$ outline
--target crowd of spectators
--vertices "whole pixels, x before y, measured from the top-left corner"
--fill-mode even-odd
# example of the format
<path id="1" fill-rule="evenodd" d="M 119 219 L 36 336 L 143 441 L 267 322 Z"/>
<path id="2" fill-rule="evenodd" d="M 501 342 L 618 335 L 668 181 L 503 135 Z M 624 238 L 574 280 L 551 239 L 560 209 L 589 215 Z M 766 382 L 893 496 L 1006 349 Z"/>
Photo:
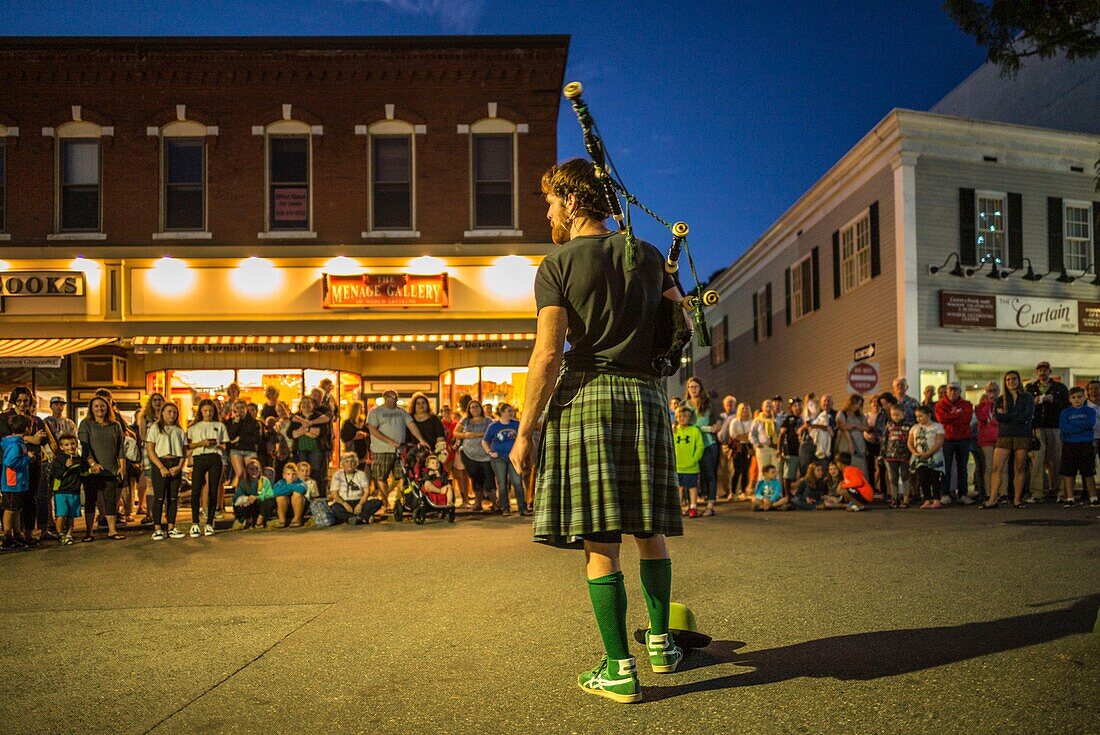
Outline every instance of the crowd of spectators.
<path id="1" fill-rule="evenodd" d="M 238 385 L 228 385 L 224 397 L 200 397 L 187 421 L 177 405 L 158 393 L 151 394 L 130 424 L 124 420 L 109 390 L 102 389 L 90 400 L 79 426 L 65 416 L 66 401 L 58 396 L 50 400 L 51 416 L 39 418 L 30 388 L 15 387 L 0 418 L 4 549 L 33 547 L 46 540 L 72 545 L 80 516 L 85 520 L 78 541 L 125 540 L 122 528 L 138 524 L 149 526 L 152 540 L 213 536 L 217 521 L 232 514 L 233 529 L 302 527 L 318 514 L 332 517 L 326 523 L 370 524 L 390 518 L 406 481 L 413 447 L 429 450 L 435 460 L 424 488 L 440 501 L 476 514 L 495 513 L 510 515 L 513 503 L 521 516 L 529 515 L 534 470 L 521 477 L 508 461 L 518 426 L 512 406 L 503 403 L 494 408 L 464 397 L 457 413 L 444 405 L 437 415 L 426 396 L 414 393 L 405 410 L 395 391 L 387 391 L 369 412 L 361 401 L 349 402 L 342 421 L 330 381 L 323 381 L 292 410 L 273 386 L 266 389 L 263 406 L 241 400 Z M 190 528 L 176 527 L 180 498 L 190 495 Z"/>
<path id="2" fill-rule="evenodd" d="M 778 395 L 754 407 L 726 395 L 717 414 L 700 379 L 688 379 L 684 396 L 672 396 L 669 406 L 685 517 L 713 516 L 716 501 L 748 502 L 757 511 L 842 508 L 858 512 L 878 503 L 893 508 L 939 509 L 951 505 L 994 508 L 1007 497 L 1017 509 L 1052 498 L 1067 508 L 1086 501 L 1098 507 L 1095 478 L 1100 447 L 1100 379 L 1072 389 L 1053 379 L 1048 361 L 1037 364 L 1034 379 L 1025 385 L 1018 371 L 1007 371 L 1000 383 L 989 381 L 976 407 L 964 397 L 959 382 L 926 388 L 920 401 L 909 395 L 906 378 L 894 379 L 891 390 L 868 396 L 852 394 L 836 409 L 832 395 L 810 393 L 784 400 Z M 1083 494 L 1077 494 L 1079 476 Z"/>
<path id="3" fill-rule="evenodd" d="M 342 419 L 331 381 L 323 381 L 292 410 L 270 386 L 262 406 L 242 400 L 237 385 L 229 385 L 223 398 L 201 398 L 186 422 L 177 404 L 153 392 L 131 425 L 124 421 L 107 389 L 96 391 L 79 426 L 66 416 L 64 398 L 51 398 L 49 416 L 40 417 L 30 388 L 15 387 L 0 418 L 0 456 L 4 549 L 31 547 L 47 541 L 125 540 L 121 530 L 141 518 L 155 540 L 215 535 L 215 522 L 231 512 L 235 529 L 301 527 L 320 514 L 330 523 L 369 524 L 390 518 L 399 502 L 414 448 L 433 459 L 426 490 L 440 503 L 475 514 L 531 515 L 536 462 L 521 476 L 508 460 L 519 428 L 515 409 L 505 402 L 493 407 L 468 397 L 435 413 L 426 395 L 414 394 L 404 409 L 395 390 L 383 392 L 379 406 L 350 401 Z M 1054 498 L 1065 507 L 1078 504 L 1077 477 L 1081 477 L 1082 500 L 1100 506 L 1094 479 L 1100 444 L 1100 380 L 1073 389 L 1052 378 L 1050 364 L 1043 361 L 1027 385 L 1016 370 L 987 385 L 976 406 L 966 399 L 958 382 L 926 389 L 920 402 L 909 395 L 905 378 L 893 380 L 892 390 L 869 396 L 850 395 L 838 409 L 830 394 L 770 398 L 755 408 L 728 395 L 719 402 L 696 377 L 669 404 L 683 514 L 691 518 L 714 516 L 718 502 L 746 502 L 757 512 L 843 508 L 855 512 L 872 507 L 939 509 L 952 504 L 994 508 L 1006 497 L 1018 509 Z M 177 526 L 178 507 L 183 494 L 190 495 L 190 526 L 186 532 Z M 537 431 L 531 460 L 539 451 Z"/>

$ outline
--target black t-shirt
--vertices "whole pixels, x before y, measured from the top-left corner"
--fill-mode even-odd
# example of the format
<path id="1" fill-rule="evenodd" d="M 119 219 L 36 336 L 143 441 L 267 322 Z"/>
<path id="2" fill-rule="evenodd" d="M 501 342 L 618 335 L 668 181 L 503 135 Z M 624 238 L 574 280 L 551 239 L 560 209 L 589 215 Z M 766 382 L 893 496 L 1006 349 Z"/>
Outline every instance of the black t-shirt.
<path id="1" fill-rule="evenodd" d="M 797 456 L 799 452 L 800 437 L 797 430 L 804 424 L 802 417 L 792 414 L 787 414 L 780 427 L 781 431 L 785 429 L 784 436 L 783 453 L 788 456 Z"/>
<path id="2" fill-rule="evenodd" d="M 535 296 L 538 310 L 551 305 L 564 307 L 568 315 L 568 338 L 571 348 L 565 355 L 565 363 L 571 369 L 634 373 L 657 376 L 652 367 L 654 328 L 663 293 L 675 286 L 675 280 L 664 270 L 664 258 L 655 247 L 643 241 L 637 241 L 638 256 L 635 270 L 627 271 L 624 264 L 625 236 L 619 233 L 605 235 L 577 237 L 550 253 L 539 266 L 535 281 Z"/>
<path id="3" fill-rule="evenodd" d="M 446 430 L 438 416 L 433 414 L 423 421 L 419 421 L 414 418 L 414 423 L 429 447 L 434 451 L 438 439 L 446 437 Z"/>

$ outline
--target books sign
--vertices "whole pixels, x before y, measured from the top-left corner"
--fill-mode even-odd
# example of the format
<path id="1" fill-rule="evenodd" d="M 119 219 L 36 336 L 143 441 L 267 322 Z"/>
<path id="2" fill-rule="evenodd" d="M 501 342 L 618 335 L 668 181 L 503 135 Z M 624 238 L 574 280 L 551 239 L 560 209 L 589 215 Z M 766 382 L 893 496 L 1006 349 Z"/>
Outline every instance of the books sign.
<path id="1" fill-rule="evenodd" d="M 83 296 L 85 287 L 84 273 L 69 271 L 8 271 L 0 274 L 0 297 L 50 297 Z"/>
<path id="2" fill-rule="evenodd" d="M 448 286 L 447 275 L 375 274 L 343 275 L 325 274 L 323 281 L 323 308 L 332 309 L 433 307 L 448 307 Z"/>

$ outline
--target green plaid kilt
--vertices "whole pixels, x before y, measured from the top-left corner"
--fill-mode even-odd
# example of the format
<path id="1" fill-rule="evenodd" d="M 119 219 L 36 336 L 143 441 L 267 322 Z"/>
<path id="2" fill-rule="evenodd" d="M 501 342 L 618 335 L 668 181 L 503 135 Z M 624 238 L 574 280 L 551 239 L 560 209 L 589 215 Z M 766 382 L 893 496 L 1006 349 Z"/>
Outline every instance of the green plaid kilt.
<path id="1" fill-rule="evenodd" d="M 568 371 L 563 374 L 549 403 L 542 439 L 534 501 L 534 541 L 561 547 L 580 548 L 584 544 L 579 535 L 619 530 L 622 534 L 649 533 L 677 536 L 683 533 L 670 423 L 663 390 L 654 379 Z"/>

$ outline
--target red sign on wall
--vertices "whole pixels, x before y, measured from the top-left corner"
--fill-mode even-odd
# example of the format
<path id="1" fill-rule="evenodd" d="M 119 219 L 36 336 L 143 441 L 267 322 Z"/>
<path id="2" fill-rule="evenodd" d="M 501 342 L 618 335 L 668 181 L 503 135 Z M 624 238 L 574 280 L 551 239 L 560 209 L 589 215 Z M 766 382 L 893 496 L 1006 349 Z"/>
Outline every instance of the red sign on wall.
<path id="1" fill-rule="evenodd" d="M 334 309 L 433 307 L 448 307 L 448 283 L 446 274 L 430 275 L 388 274 L 336 275 L 325 273 L 323 281 L 323 308 Z"/>
<path id="2" fill-rule="evenodd" d="M 878 367 L 877 363 L 863 362 L 853 362 L 849 367 L 847 379 L 849 390 L 854 393 L 863 394 L 868 393 L 874 390 L 878 383 L 879 377 Z"/>

